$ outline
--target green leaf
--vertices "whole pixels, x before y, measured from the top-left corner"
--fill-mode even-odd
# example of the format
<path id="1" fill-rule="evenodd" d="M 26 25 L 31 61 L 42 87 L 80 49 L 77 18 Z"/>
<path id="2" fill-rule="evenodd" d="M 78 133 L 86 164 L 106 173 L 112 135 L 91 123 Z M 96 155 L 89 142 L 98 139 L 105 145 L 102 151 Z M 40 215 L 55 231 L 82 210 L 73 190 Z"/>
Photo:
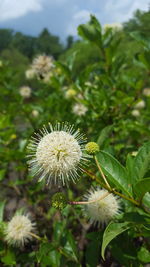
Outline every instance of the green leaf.
<path id="1" fill-rule="evenodd" d="M 93 42 L 97 45 L 100 46 L 102 45 L 101 34 L 101 28 L 100 24 L 96 18 L 95 16 L 91 15 L 91 17 L 90 21 L 86 24 L 79 25 L 78 30 L 78 34 L 89 41 Z"/>
<path id="2" fill-rule="evenodd" d="M 9 249 L 9 251 L 8 249 L 5 255 L 5 257 L 4 255 L 1 259 L 2 262 L 8 266 L 9 264 L 9 266 L 16 265 L 15 255 L 13 251 Z"/>
<path id="3" fill-rule="evenodd" d="M 150 261 L 150 254 L 148 250 L 146 248 L 142 247 L 138 253 L 138 258 L 141 262 L 145 263 L 149 263 Z"/>
<path id="4" fill-rule="evenodd" d="M 68 258 L 77 262 L 78 262 L 78 256 L 77 247 L 75 243 L 74 239 L 71 233 L 67 231 L 67 233 L 65 235 L 66 242 L 63 247 L 64 248 L 61 248 L 62 253 Z"/>
<path id="5" fill-rule="evenodd" d="M 103 237 L 102 245 L 101 254 L 103 258 L 104 259 L 105 259 L 104 256 L 105 250 L 107 246 L 110 242 L 112 240 L 117 236 L 121 234 L 123 232 L 130 228 L 130 226 L 128 222 L 120 223 L 113 223 L 111 222 L 107 227 L 104 232 Z"/>
<path id="6" fill-rule="evenodd" d="M 100 151 L 97 155 L 97 159 L 101 166 L 103 171 L 108 178 L 108 180 L 112 182 L 116 187 L 117 188 L 121 190 L 125 193 L 129 195 L 131 195 L 130 194 L 129 190 L 131 190 L 127 178 L 128 178 L 127 173 L 125 169 L 113 156 L 108 153 L 104 151 Z"/>
<path id="7" fill-rule="evenodd" d="M 113 126 L 114 125 L 109 125 L 111 126 L 107 126 L 104 128 L 102 130 L 97 141 L 97 142 L 99 145 L 99 146 L 103 145 L 104 141 L 108 138 L 108 136 L 112 130 Z"/>
<path id="8" fill-rule="evenodd" d="M 143 179 L 137 182 L 134 187 L 134 189 L 133 187 L 134 191 L 136 194 L 138 198 L 142 198 L 145 194 L 145 193 L 150 192 L 150 178 L 147 178 Z"/>
<path id="9" fill-rule="evenodd" d="M 135 158 L 134 163 L 134 178 L 133 182 L 136 183 L 140 178 L 141 180 L 149 169 L 150 167 L 150 142 L 149 142 L 145 144 L 140 148 L 140 149 L 138 153 Z"/>
<path id="10" fill-rule="evenodd" d="M 7 170 L 3 169 L 1 170 L 0 171 L 0 181 L 2 181 L 4 179 L 6 171 Z"/>
<path id="11" fill-rule="evenodd" d="M 1 201 L 0 204 L 0 222 L 4 221 L 3 220 L 3 216 L 5 204 L 6 201 L 4 200 L 5 201 Z"/>

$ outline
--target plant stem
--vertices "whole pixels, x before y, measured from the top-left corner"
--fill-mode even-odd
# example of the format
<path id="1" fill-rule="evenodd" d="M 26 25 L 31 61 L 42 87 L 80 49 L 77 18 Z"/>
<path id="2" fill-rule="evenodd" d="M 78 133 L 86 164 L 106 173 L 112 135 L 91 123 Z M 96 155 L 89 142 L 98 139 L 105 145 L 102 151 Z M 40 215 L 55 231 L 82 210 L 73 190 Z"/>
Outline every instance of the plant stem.
<path id="1" fill-rule="evenodd" d="M 68 204 L 73 205 L 81 205 L 90 204 L 98 201 L 103 199 L 109 195 L 110 194 L 112 193 L 110 192 L 105 192 L 104 194 L 97 199 L 96 199 L 89 201 L 72 201 L 68 202 Z"/>
<path id="2" fill-rule="evenodd" d="M 110 192 L 111 192 L 121 197 L 122 198 L 123 198 L 129 201 L 138 206 L 140 206 L 140 203 L 137 201 L 131 198 L 126 196 L 119 192 L 113 189 L 112 189 L 105 184 L 100 181 L 99 180 L 95 175 L 84 169 L 84 172 L 93 179 L 97 181 L 99 184 Z"/>
<path id="3" fill-rule="evenodd" d="M 35 234 L 31 232 L 29 232 L 30 235 L 35 238 L 39 240 L 43 239 L 42 238 Z"/>
<path id="4" fill-rule="evenodd" d="M 111 188 L 104 174 L 98 161 L 95 155 L 94 157 L 95 161 L 97 166 L 104 181 L 106 183 L 107 187 L 111 189 Z"/>

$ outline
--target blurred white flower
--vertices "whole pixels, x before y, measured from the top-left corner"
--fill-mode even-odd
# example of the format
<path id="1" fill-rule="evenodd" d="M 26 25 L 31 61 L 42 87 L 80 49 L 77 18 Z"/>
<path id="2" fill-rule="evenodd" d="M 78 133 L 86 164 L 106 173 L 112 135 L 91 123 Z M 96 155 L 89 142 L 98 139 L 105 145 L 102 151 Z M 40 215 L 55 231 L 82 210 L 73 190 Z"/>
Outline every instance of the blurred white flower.
<path id="1" fill-rule="evenodd" d="M 150 94 L 150 88 L 145 88 L 143 91 L 143 95 L 148 96 L 149 98 Z"/>
<path id="2" fill-rule="evenodd" d="M 131 116 L 138 117 L 140 116 L 140 111 L 136 109 L 134 110 L 132 110 L 131 114 L 133 115 Z"/>
<path id="3" fill-rule="evenodd" d="M 145 101 L 144 100 L 140 100 L 135 106 L 135 109 L 143 109 L 145 106 Z"/>
<path id="4" fill-rule="evenodd" d="M 96 200 L 97 201 L 84 205 L 85 216 L 86 215 L 90 220 L 90 222 L 95 224 L 102 225 L 106 224 L 112 219 L 119 213 L 119 205 L 117 197 L 115 197 L 112 193 L 105 196 L 107 192 L 109 192 L 107 190 L 98 188 L 94 189 L 95 188 L 91 188 L 84 198 L 87 201 L 92 201 Z M 102 197 L 104 195 L 105 197 L 103 199 L 97 200 Z"/>
<path id="5" fill-rule="evenodd" d="M 25 75 L 27 79 L 33 79 L 35 76 L 35 71 L 32 69 L 28 69 L 27 71 L 26 69 Z"/>
<path id="6" fill-rule="evenodd" d="M 31 142 L 28 147 L 31 152 L 29 156 L 32 160 L 29 160 L 29 165 L 32 171 L 40 176 L 40 180 L 46 179 L 48 184 L 56 183 L 61 184 L 67 184 L 71 180 L 75 181 L 78 175 L 78 170 L 82 170 L 82 165 L 86 158 L 83 154 L 83 144 L 85 140 L 78 130 L 76 132 L 72 125 L 66 124 L 62 124 L 58 123 L 54 128 L 49 124 L 50 128 L 50 132 L 44 127 L 42 131 L 40 131 L 41 135 L 37 134 L 37 138 L 32 138 Z"/>
<path id="7" fill-rule="evenodd" d="M 37 117 L 39 116 L 39 111 L 37 110 L 32 110 L 32 116 L 36 118 Z"/>
<path id="8" fill-rule="evenodd" d="M 19 91 L 21 96 L 24 98 L 30 98 L 31 94 L 31 88 L 27 86 L 22 86 Z"/>
<path id="9" fill-rule="evenodd" d="M 19 215 L 15 215 L 7 225 L 4 233 L 5 235 L 5 240 L 6 240 L 8 244 L 16 246 L 22 246 L 27 242 L 33 238 L 32 236 L 32 232 L 35 231 L 35 223 L 31 222 L 27 213 L 27 215 L 21 215 L 17 214 Z"/>
<path id="10" fill-rule="evenodd" d="M 123 29 L 123 25 L 120 23 L 113 23 L 109 24 L 105 24 L 103 27 L 104 31 L 108 31 L 106 30 L 111 29 L 115 31 L 119 31 Z"/>
<path id="11" fill-rule="evenodd" d="M 31 67 L 37 75 L 40 78 L 44 78 L 45 76 L 46 75 L 53 69 L 54 65 L 54 61 L 52 57 L 44 55 L 40 55 L 35 58 L 34 59 L 32 64 Z"/>
<path id="12" fill-rule="evenodd" d="M 86 106 L 80 103 L 76 103 L 73 107 L 73 110 L 72 110 L 74 114 L 78 115 L 79 116 L 84 116 L 88 110 Z"/>

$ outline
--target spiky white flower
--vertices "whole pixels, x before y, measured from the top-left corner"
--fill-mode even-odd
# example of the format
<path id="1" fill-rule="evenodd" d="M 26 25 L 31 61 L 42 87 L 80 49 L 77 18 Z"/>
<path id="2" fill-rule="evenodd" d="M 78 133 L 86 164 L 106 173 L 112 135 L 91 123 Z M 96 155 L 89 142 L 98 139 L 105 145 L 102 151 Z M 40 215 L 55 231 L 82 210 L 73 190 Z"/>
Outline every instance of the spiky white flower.
<path id="1" fill-rule="evenodd" d="M 90 222 L 95 224 L 102 225 L 106 224 L 112 219 L 119 213 L 119 206 L 117 197 L 115 197 L 112 193 L 108 194 L 107 195 L 108 191 L 107 190 L 98 188 L 94 189 L 95 188 L 91 188 L 84 198 L 88 201 L 91 201 L 91 202 L 91 203 L 87 204 L 84 206 L 84 210 L 86 215 L 90 220 Z M 105 196 L 103 199 L 97 200 L 102 197 L 102 196 Z M 93 202 L 92 201 L 94 201 L 96 202 Z"/>
<path id="2" fill-rule="evenodd" d="M 84 116 L 86 114 L 87 110 L 88 110 L 86 106 L 80 103 L 76 103 L 73 107 L 73 110 L 72 110 L 74 114 L 78 115 L 79 116 Z"/>
<path id="3" fill-rule="evenodd" d="M 32 110 L 32 116 L 36 118 L 39 116 L 39 111 L 37 110 Z"/>
<path id="4" fill-rule="evenodd" d="M 145 101 L 144 100 L 140 100 L 135 106 L 136 109 L 143 109 L 145 106 Z"/>
<path id="5" fill-rule="evenodd" d="M 147 96 L 148 98 L 150 95 L 150 88 L 145 88 L 143 91 L 143 95 Z"/>
<path id="6" fill-rule="evenodd" d="M 50 132 L 44 127 L 42 131 L 40 131 L 41 135 L 37 133 L 36 138 L 32 138 L 31 142 L 28 147 L 31 152 L 29 156 L 32 160 L 29 160 L 29 165 L 34 174 L 38 174 L 41 180 L 46 179 L 48 185 L 49 184 L 55 183 L 62 184 L 67 184 L 71 180 L 75 181 L 78 176 L 78 171 L 82 171 L 82 164 L 85 162 L 86 158 L 83 153 L 83 144 L 85 141 L 84 136 L 77 130 L 75 132 L 74 127 L 68 124 L 62 124 L 58 123 L 54 128 L 49 124 L 50 128 Z"/>
<path id="7" fill-rule="evenodd" d="M 136 109 L 134 109 L 134 111 L 133 109 L 131 113 L 133 115 L 131 116 L 138 117 L 140 116 L 140 111 Z"/>
<path id="8" fill-rule="evenodd" d="M 24 98 L 30 98 L 31 94 L 31 88 L 27 86 L 22 86 L 19 91 L 21 96 Z"/>
<path id="9" fill-rule="evenodd" d="M 24 246 L 24 244 L 33 238 L 31 233 L 35 231 L 35 223 L 31 222 L 30 218 L 29 220 L 29 215 L 24 215 L 16 214 L 8 223 L 4 232 L 5 236 L 5 240 L 6 240 L 8 244 L 16 246 Z"/>
<path id="10" fill-rule="evenodd" d="M 49 56 L 44 55 L 40 55 L 35 58 L 34 59 L 32 64 L 31 67 L 35 72 L 36 73 L 38 77 L 43 78 L 52 70 L 54 66 L 53 62 L 53 58 Z"/>
<path id="11" fill-rule="evenodd" d="M 35 73 L 34 69 L 28 69 L 27 71 L 26 69 L 25 75 L 27 79 L 33 79 L 35 77 Z"/>

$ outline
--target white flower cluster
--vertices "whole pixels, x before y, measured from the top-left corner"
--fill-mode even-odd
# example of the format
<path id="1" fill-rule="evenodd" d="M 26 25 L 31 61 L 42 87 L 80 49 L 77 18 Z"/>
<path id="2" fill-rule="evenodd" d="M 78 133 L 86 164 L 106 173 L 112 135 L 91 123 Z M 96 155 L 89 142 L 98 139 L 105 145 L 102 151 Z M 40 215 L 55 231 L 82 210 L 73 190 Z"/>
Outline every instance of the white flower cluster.
<path id="1" fill-rule="evenodd" d="M 140 100 L 134 107 L 134 108 L 131 113 L 133 115 L 131 116 L 138 117 L 140 116 L 140 110 L 144 108 L 145 106 L 145 101 L 144 100 Z"/>
<path id="2" fill-rule="evenodd" d="M 78 170 L 82 170 L 81 165 L 86 159 L 83 153 L 83 144 L 85 141 L 79 131 L 75 131 L 73 127 L 67 124 L 62 124 L 62 125 L 58 123 L 54 128 L 49 124 L 50 128 L 50 132 L 44 127 L 42 131 L 40 136 L 38 133 L 36 138 L 32 138 L 31 142 L 28 147 L 31 152 L 29 156 L 32 160 L 29 160 L 29 165 L 32 171 L 40 176 L 40 180 L 46 179 L 48 184 L 50 183 L 67 184 L 71 180 L 75 181 L 78 175 Z"/>
<path id="3" fill-rule="evenodd" d="M 33 238 L 32 233 L 33 232 L 35 231 L 35 223 L 31 222 L 31 221 L 28 214 L 26 215 L 21 215 L 17 214 L 19 215 L 15 215 L 7 225 L 4 233 L 5 235 L 5 240 L 6 240 L 8 244 L 16 246 L 24 246 L 24 244 Z"/>
<path id="4" fill-rule="evenodd" d="M 31 69 L 33 69 L 37 76 L 41 78 L 43 78 L 52 70 L 54 66 L 54 62 L 52 57 L 44 55 L 40 55 L 36 57 L 33 61 L 32 66 L 31 64 Z"/>
<path id="5" fill-rule="evenodd" d="M 92 188 L 85 196 L 84 199 L 91 202 L 91 203 L 85 205 L 84 207 L 84 211 L 87 217 L 89 218 L 90 222 L 95 224 L 102 225 L 102 226 L 106 224 L 112 219 L 119 213 L 119 208 L 118 199 L 111 193 L 106 196 L 107 197 L 101 198 L 106 195 L 107 191 L 108 190 L 97 188 L 96 189 Z"/>
<path id="6" fill-rule="evenodd" d="M 78 115 L 79 116 L 84 116 L 88 110 L 86 106 L 81 103 L 77 103 L 73 106 L 73 110 L 72 110 L 74 114 Z"/>
<path id="7" fill-rule="evenodd" d="M 31 94 L 31 88 L 27 86 L 22 86 L 19 91 L 21 96 L 24 98 L 30 98 Z"/>
<path id="8" fill-rule="evenodd" d="M 43 55 L 38 55 L 38 56 L 34 58 L 32 63 L 30 67 L 25 73 L 26 78 L 29 79 L 33 79 L 35 77 L 42 79 L 46 83 L 48 82 L 52 74 L 51 73 L 54 67 L 54 61 L 52 57 L 51 56 Z"/>
<path id="9" fill-rule="evenodd" d="M 109 24 L 106 24 L 103 26 L 104 32 L 108 30 L 109 29 L 111 29 L 115 31 L 119 31 L 122 30 L 123 27 L 121 23 L 113 23 Z"/>

